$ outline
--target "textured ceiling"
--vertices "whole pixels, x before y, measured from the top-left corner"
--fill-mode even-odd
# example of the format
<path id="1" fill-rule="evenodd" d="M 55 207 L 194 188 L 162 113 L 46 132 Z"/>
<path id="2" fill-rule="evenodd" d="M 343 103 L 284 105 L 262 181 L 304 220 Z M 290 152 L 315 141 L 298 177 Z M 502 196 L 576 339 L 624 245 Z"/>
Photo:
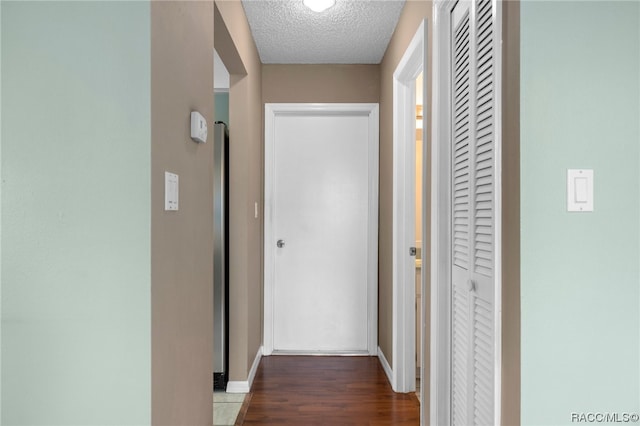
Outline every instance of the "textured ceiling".
<path id="1" fill-rule="evenodd" d="M 262 62 L 268 64 L 272 63 L 285 64 L 302 64 L 337 63 L 346 64 L 375 64 L 380 63 L 404 5 L 404 0 L 337 0 L 335 6 L 321 13 L 313 12 L 303 5 L 302 0 L 241 0 L 243 4 Z"/>

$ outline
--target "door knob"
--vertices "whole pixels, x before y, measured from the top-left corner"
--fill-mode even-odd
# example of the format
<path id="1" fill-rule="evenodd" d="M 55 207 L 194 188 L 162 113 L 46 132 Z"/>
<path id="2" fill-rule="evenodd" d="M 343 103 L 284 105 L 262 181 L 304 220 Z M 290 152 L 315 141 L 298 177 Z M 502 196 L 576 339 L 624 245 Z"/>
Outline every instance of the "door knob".
<path id="1" fill-rule="evenodd" d="M 285 245 L 285 241 L 281 239 L 280 238 L 277 242 L 277 247 L 279 248 L 283 248 Z"/>
<path id="2" fill-rule="evenodd" d="M 471 293 L 472 292 L 476 290 L 476 282 L 474 280 L 470 279 L 468 281 L 468 289 Z"/>

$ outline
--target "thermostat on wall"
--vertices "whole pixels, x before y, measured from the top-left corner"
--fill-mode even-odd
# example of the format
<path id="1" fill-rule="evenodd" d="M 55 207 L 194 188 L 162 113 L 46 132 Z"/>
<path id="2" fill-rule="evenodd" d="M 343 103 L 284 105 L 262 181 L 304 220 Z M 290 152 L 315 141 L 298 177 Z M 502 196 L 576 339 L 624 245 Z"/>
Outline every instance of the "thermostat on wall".
<path id="1" fill-rule="evenodd" d="M 191 114 L 191 137 L 195 142 L 202 143 L 206 143 L 207 137 L 207 123 L 205 118 L 197 111 L 193 111 Z"/>

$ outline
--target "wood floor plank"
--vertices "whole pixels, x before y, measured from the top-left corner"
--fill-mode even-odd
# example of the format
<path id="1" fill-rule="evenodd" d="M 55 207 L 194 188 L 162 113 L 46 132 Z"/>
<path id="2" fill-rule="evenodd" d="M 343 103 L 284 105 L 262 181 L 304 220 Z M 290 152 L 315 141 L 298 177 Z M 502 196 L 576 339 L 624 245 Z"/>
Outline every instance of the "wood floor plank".
<path id="1" fill-rule="evenodd" d="M 352 426 L 419 426 L 419 403 L 414 393 L 400 394 L 394 393 L 379 362 L 377 357 L 318 357 L 296 356 L 270 356 L 262 359 L 253 384 L 251 400 L 244 418 L 243 425 L 287 425 L 322 426 L 327 425 Z"/>

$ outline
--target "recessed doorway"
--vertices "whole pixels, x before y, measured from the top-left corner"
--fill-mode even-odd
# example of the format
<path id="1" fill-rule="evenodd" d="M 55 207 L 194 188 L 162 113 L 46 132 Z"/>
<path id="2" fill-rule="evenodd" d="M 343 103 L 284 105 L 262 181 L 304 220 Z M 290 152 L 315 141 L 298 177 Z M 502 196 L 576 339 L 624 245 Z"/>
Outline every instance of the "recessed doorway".
<path id="1" fill-rule="evenodd" d="M 423 349 L 422 329 L 421 324 L 423 316 L 423 303 L 422 299 L 428 295 L 422 293 L 423 257 L 423 208 L 424 188 L 423 184 L 424 164 L 424 148 L 423 144 L 424 120 L 424 101 L 423 97 L 424 85 L 424 71 L 416 79 L 416 91 L 415 95 L 416 103 L 416 123 L 415 146 L 415 245 L 416 249 L 415 262 L 415 320 L 416 326 L 415 339 L 416 343 L 415 346 L 416 384 L 415 389 L 418 400 L 422 403 L 420 388 L 421 382 L 421 365 Z"/>
<path id="2" fill-rule="evenodd" d="M 422 272 L 422 241 L 426 241 L 425 210 L 426 197 L 422 196 L 425 192 L 427 171 L 422 166 L 426 164 L 425 139 L 427 132 L 419 131 L 418 127 L 424 128 L 425 114 L 418 115 L 417 102 L 426 99 L 425 84 L 421 84 L 421 96 L 416 95 L 419 86 L 418 79 L 426 69 L 426 24 L 423 20 L 394 73 L 394 176 L 393 199 L 393 328 L 392 387 L 397 392 L 415 392 L 417 383 L 416 376 L 420 375 L 421 396 L 424 392 L 425 355 L 421 349 L 425 330 L 425 285 L 424 273 L 417 274 L 417 266 Z"/>

